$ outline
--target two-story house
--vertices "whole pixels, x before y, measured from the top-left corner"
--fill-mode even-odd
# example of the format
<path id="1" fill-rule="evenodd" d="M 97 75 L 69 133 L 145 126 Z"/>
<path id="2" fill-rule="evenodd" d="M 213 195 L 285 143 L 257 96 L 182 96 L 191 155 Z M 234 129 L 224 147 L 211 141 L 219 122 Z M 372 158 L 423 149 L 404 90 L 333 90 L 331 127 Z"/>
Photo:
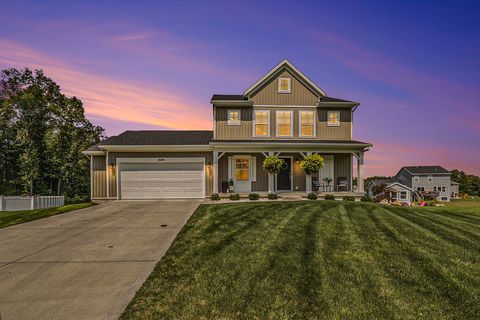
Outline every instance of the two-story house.
<path id="1" fill-rule="evenodd" d="M 91 159 L 91 179 L 92 199 L 147 199 L 170 198 L 202 198 L 221 191 L 226 181 L 232 180 L 235 192 L 243 193 L 292 192 L 308 192 L 312 190 L 312 178 L 322 182 L 328 177 L 328 191 L 352 192 L 354 162 L 359 183 L 355 191 L 363 195 L 364 152 L 369 150 L 372 144 L 352 140 L 354 113 L 360 103 L 331 97 L 285 59 L 241 94 L 230 95 L 214 94 L 211 100 L 213 111 L 213 131 L 127 131 L 117 136 L 111 137 L 83 152 Z M 323 156 L 326 165 L 315 175 L 305 175 L 300 166 L 300 161 L 307 155 L 316 153 Z M 263 169 L 262 164 L 268 155 L 276 155 L 286 162 L 285 170 L 273 176 Z"/>
<path id="2" fill-rule="evenodd" d="M 437 200 L 442 201 L 450 201 L 451 195 L 451 172 L 440 166 L 405 166 L 407 167 L 402 167 L 396 175 L 395 178 L 413 190 L 420 193 L 428 193 L 433 192 L 437 193 Z"/>

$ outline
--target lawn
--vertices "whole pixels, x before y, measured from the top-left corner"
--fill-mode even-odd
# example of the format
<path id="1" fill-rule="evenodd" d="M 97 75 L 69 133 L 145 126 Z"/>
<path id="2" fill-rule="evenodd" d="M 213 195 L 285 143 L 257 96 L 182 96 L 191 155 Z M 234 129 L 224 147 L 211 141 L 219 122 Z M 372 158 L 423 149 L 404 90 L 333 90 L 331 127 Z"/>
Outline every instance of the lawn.
<path id="1" fill-rule="evenodd" d="M 201 205 L 180 233 L 168 251 L 122 315 L 121 319 L 480 319 L 480 207 L 463 211 L 462 207 L 399 208 L 366 203 L 323 201 L 278 202 Z"/>
<path id="2" fill-rule="evenodd" d="M 28 210 L 5 212 L 0 212 L 0 228 L 2 228 L 18 224 L 40 219 L 48 217 L 55 215 L 64 213 L 96 205 L 90 202 L 88 203 L 72 204 L 59 207 L 48 208 L 44 209 Z"/>

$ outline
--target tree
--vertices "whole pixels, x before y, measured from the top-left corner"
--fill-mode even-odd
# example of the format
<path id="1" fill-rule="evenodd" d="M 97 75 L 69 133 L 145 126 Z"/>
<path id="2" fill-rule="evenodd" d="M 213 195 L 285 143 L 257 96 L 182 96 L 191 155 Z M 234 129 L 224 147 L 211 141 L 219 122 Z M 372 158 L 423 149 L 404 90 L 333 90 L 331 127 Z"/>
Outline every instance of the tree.
<path id="1" fill-rule="evenodd" d="M 32 194 L 63 194 L 69 202 L 89 196 L 89 176 L 88 159 L 81 154 L 82 151 L 99 142 L 104 136 L 103 129 L 90 123 L 85 117 L 83 105 L 79 99 L 65 96 L 58 85 L 40 70 L 33 71 L 29 70 L 6 69 L 0 73 L 0 144 L 1 148 L 0 157 L 0 194 L 17 194 L 22 192 Z"/>

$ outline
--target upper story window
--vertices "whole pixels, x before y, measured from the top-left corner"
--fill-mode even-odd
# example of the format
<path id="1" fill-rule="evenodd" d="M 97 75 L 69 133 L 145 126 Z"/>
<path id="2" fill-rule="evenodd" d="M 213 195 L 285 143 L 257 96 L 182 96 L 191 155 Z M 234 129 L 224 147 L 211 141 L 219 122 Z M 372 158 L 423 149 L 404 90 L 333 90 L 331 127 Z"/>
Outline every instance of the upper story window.
<path id="1" fill-rule="evenodd" d="M 276 133 L 277 137 L 293 137 L 293 111 L 276 111 L 276 115 L 277 119 L 276 118 L 277 128 Z"/>
<path id="2" fill-rule="evenodd" d="M 280 77 L 279 79 L 278 77 L 278 93 L 291 93 L 291 78 Z"/>
<path id="3" fill-rule="evenodd" d="M 420 179 L 419 176 L 414 176 L 413 180 L 415 181 L 413 182 L 419 182 Z"/>
<path id="4" fill-rule="evenodd" d="M 301 137 L 315 137 L 315 112 L 313 111 L 299 111 L 299 120 L 300 124 L 299 126 L 300 130 L 299 135 Z"/>
<path id="5" fill-rule="evenodd" d="M 433 181 L 433 176 L 428 176 L 428 181 Z"/>
<path id="6" fill-rule="evenodd" d="M 267 110 L 255 110 L 254 113 L 254 136 L 257 137 L 268 137 L 269 135 L 269 113 L 271 113 Z"/>
<path id="7" fill-rule="evenodd" d="M 227 124 L 230 125 L 240 125 L 241 123 L 240 117 L 241 113 L 240 110 L 228 110 L 228 120 Z"/>
<path id="8" fill-rule="evenodd" d="M 340 126 L 340 112 L 338 111 L 328 111 L 327 114 L 327 125 L 330 126 Z"/>

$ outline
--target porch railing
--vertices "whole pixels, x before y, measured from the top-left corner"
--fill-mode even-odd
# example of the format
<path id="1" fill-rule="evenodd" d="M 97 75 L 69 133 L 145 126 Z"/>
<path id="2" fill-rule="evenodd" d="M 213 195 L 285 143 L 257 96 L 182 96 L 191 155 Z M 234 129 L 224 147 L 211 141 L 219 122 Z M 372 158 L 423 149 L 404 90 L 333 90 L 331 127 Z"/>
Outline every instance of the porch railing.
<path id="1" fill-rule="evenodd" d="M 0 196 L 0 211 L 8 211 L 29 210 L 47 208 L 59 206 L 63 206 L 65 202 L 64 200 L 64 196 L 32 196 L 34 197 L 26 196 Z"/>

